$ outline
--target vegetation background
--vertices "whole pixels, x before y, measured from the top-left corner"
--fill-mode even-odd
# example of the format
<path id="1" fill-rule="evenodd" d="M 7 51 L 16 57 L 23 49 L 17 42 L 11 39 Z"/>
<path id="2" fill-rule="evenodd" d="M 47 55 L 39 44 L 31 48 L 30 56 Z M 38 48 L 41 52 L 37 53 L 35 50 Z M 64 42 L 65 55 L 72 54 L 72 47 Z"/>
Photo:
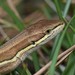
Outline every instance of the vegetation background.
<path id="1" fill-rule="evenodd" d="M 65 23 L 65 27 L 63 31 L 52 40 L 45 44 L 46 45 L 41 46 L 41 48 L 31 54 L 21 65 L 12 72 L 6 75 L 75 75 L 75 50 L 74 52 L 75 46 L 75 13 L 75 0 L 0 0 L 0 45 L 1 45 L 15 36 L 29 25 L 33 24 L 40 20 L 44 19 L 55 20 L 63 20 Z M 51 63 L 52 60 L 52 65 Z"/>

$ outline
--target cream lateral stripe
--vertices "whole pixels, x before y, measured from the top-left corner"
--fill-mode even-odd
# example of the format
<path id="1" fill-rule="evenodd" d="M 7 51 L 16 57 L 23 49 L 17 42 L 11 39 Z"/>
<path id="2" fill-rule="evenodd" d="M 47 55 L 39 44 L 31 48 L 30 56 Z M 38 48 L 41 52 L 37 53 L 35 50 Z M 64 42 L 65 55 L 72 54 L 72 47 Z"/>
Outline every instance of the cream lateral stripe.
<path id="1" fill-rule="evenodd" d="M 6 74 L 12 71 L 17 67 L 19 66 L 21 62 L 25 60 L 27 56 L 35 50 L 37 50 L 35 49 L 46 43 L 53 38 L 59 33 L 62 31 L 65 25 L 65 24 L 64 22 L 59 20 L 60 21 L 56 20 L 47 20 L 43 19 L 45 20 L 41 20 L 34 24 L 28 27 L 16 36 L 4 44 L 0 47 L 0 74 Z"/>
<path id="2" fill-rule="evenodd" d="M 16 61 L 19 56 L 20 59 L 20 54 L 21 54 L 33 48 L 34 47 L 35 47 L 46 39 L 52 35 L 53 31 L 55 31 L 59 29 L 61 26 L 63 30 L 64 25 L 61 25 L 59 26 L 53 30 L 51 32 L 49 35 L 47 34 L 42 38 L 36 42 L 35 43 L 34 45 L 31 45 L 22 50 L 16 54 L 16 56 L 9 60 L 1 62 L 0 65 L 0 66 L 3 65 L 8 64 L 8 63 Z"/>
<path id="3" fill-rule="evenodd" d="M 22 32 L 10 40 L 8 41 L 10 42 L 6 43 L 10 45 L 5 45 L 5 47 L 7 48 L 5 49 L 9 49 L 8 50 L 12 48 L 12 46 L 13 44 L 13 47 L 18 44 L 25 39 L 25 36 L 24 31 Z M 51 24 L 54 26 L 55 25 L 57 25 L 61 22 L 59 22 L 55 24 Z M 4 50 L 0 51 L 1 52 L 6 51 L 3 49 Z M 6 46 L 10 46 L 8 47 L 6 47 Z M 16 41 L 18 42 L 13 42 Z M 3 47 L 4 47 L 4 46 L 0 46 Z M 11 43 L 12 40 L 12 44 Z M 21 38 L 22 38 L 22 39 L 21 40 Z"/>

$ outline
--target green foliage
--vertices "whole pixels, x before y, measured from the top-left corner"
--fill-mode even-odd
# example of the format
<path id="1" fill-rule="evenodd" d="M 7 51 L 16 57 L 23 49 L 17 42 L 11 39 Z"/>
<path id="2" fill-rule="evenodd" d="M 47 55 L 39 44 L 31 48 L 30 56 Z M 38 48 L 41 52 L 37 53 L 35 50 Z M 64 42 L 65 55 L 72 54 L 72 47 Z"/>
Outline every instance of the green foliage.
<path id="1" fill-rule="evenodd" d="M 66 47 L 65 48 L 65 49 L 71 47 L 74 43 L 75 45 L 75 24 L 74 26 L 75 22 L 75 15 L 73 15 L 73 16 L 69 22 L 67 21 L 66 23 L 66 18 L 69 12 L 70 7 L 71 3 L 71 0 L 67 0 L 66 4 L 63 3 L 62 0 L 53 0 L 52 3 L 53 1 L 55 8 L 56 6 L 56 12 L 52 10 L 48 5 L 47 7 L 47 3 L 45 4 L 41 7 L 40 8 L 40 9 L 47 18 L 50 19 L 55 15 L 58 15 L 60 20 L 63 20 L 65 23 L 65 27 L 63 31 L 64 32 L 62 32 L 56 37 L 53 45 L 52 52 L 51 51 L 50 56 L 49 53 L 48 47 L 47 49 L 46 46 L 42 46 L 43 51 L 48 55 L 50 59 L 51 61 L 52 59 L 52 63 L 48 71 L 48 75 L 54 75 L 55 71 L 55 67 L 57 60 L 58 54 L 61 47 L 62 46 Z M 20 30 L 18 31 L 22 31 L 24 29 L 24 25 L 23 23 L 15 14 L 10 8 L 7 3 L 6 0 L 0 0 L 0 5 L 8 14 L 12 19 L 13 20 L 13 24 Z M 69 56 L 68 60 L 67 67 L 66 66 L 64 73 L 63 71 L 62 75 L 74 75 L 75 65 L 74 61 L 75 59 L 75 54 L 74 52 Z M 35 52 L 33 53 L 32 54 L 32 59 L 36 73 L 40 68 L 40 64 L 38 56 L 36 52 Z M 24 64 L 23 69 L 19 68 L 18 68 L 11 74 L 16 75 L 15 72 L 16 70 L 19 74 L 20 75 L 31 75 L 31 74 L 26 66 Z M 72 13 L 75 13 L 75 9 L 74 7 L 74 12 Z M 70 29 L 70 33 L 69 31 Z M 48 1 L 49 3 L 49 0 Z"/>

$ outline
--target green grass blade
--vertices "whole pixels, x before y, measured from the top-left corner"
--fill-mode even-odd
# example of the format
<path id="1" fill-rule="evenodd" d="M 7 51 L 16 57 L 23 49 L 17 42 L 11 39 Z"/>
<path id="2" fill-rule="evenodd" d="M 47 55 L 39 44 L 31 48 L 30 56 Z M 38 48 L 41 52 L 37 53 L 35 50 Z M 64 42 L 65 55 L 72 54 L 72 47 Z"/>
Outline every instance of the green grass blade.
<path id="1" fill-rule="evenodd" d="M 48 19 L 51 19 L 51 16 L 48 9 L 47 9 L 46 5 L 42 5 L 41 8 L 41 9 Z"/>
<path id="2" fill-rule="evenodd" d="M 60 34 L 56 36 L 54 43 L 54 45 L 51 52 L 50 56 L 50 60 L 52 60 L 55 50 L 56 44 L 57 46 L 58 39 L 60 35 Z"/>
<path id="3" fill-rule="evenodd" d="M 44 45 L 41 46 L 41 47 L 46 54 L 49 55 L 49 52 L 46 46 Z"/>
<path id="4" fill-rule="evenodd" d="M 57 44 L 53 58 L 51 66 L 48 72 L 49 75 L 54 75 L 55 67 L 55 63 L 56 65 L 57 58 L 60 48 L 62 42 L 66 31 L 70 24 L 73 19 L 75 19 L 75 16 L 73 16 L 73 18 L 71 20 L 66 26 L 64 30 L 60 36 Z"/>
<path id="5" fill-rule="evenodd" d="M 65 70 L 62 75 L 74 75 L 75 69 L 75 54 L 73 52 L 69 58 L 69 61 L 67 62 L 69 62 Z"/>
<path id="6" fill-rule="evenodd" d="M 31 74 L 26 65 L 27 64 L 22 63 L 24 72 L 26 72 L 27 75 L 31 75 Z"/>
<path id="7" fill-rule="evenodd" d="M 39 60 L 36 52 L 33 52 L 32 54 L 33 62 L 35 70 L 36 71 L 38 71 L 40 68 Z"/>
<path id="8" fill-rule="evenodd" d="M 69 56 L 69 59 L 67 64 L 67 66 L 62 74 L 62 75 L 74 75 L 75 72 L 75 64 L 73 60 L 75 60 L 75 53 L 74 52 Z M 74 34 L 73 34 L 73 37 L 70 37 L 72 35 L 68 33 L 67 37 L 69 41 L 67 42 L 70 43 L 70 46 L 72 46 L 73 44 L 75 44 L 75 43 L 73 39 L 74 39 Z M 74 32 L 74 29 L 71 30 Z M 72 23 L 70 27 L 72 27 Z M 73 20 L 75 22 L 75 19 Z M 73 23 L 73 22 L 72 22 Z M 73 24 L 74 25 L 74 24 Z"/>
<path id="9" fill-rule="evenodd" d="M 55 5 L 57 10 L 57 13 L 60 19 L 62 20 L 63 19 L 62 14 L 62 10 L 61 12 L 60 7 L 58 1 L 59 0 L 54 0 Z"/>
<path id="10" fill-rule="evenodd" d="M 14 13 L 7 4 L 6 1 L 7 0 L 0 0 L 0 5 L 10 16 L 13 20 L 15 24 L 19 29 L 21 32 L 24 28 L 24 25 L 20 20 Z"/>
<path id="11" fill-rule="evenodd" d="M 65 9 L 63 15 L 64 19 L 66 17 L 71 3 L 71 0 L 67 0 L 66 3 Z"/>

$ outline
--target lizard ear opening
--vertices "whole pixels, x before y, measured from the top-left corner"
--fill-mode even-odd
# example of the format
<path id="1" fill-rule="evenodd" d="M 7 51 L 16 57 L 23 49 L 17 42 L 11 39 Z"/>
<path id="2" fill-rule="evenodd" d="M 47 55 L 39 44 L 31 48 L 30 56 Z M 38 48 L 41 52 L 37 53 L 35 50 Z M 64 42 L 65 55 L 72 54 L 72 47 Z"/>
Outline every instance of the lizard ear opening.
<path id="1" fill-rule="evenodd" d="M 35 45 L 35 41 L 31 41 L 32 44 Z"/>

